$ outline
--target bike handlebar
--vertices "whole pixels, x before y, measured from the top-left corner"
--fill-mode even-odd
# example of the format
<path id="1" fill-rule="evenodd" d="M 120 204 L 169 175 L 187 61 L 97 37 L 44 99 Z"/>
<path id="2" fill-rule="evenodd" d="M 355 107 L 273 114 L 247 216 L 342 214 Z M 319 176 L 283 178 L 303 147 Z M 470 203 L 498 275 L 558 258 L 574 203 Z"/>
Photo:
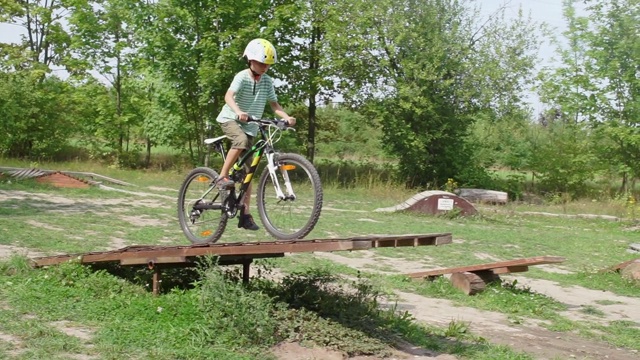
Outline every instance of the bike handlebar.
<path id="1" fill-rule="evenodd" d="M 249 116 L 247 122 L 255 122 L 263 126 L 275 125 L 277 127 L 282 130 L 288 129 L 290 130 L 294 130 L 293 128 L 289 126 L 289 124 L 286 120 L 276 119 L 270 119 L 266 118 L 262 119 L 254 119 L 253 117 Z"/>

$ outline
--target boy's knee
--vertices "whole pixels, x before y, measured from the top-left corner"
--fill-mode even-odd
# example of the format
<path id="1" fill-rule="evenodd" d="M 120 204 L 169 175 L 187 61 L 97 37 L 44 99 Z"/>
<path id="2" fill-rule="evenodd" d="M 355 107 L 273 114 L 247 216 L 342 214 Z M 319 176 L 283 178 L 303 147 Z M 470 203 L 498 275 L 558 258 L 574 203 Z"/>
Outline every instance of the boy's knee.
<path id="1" fill-rule="evenodd" d="M 235 134 L 235 135 L 232 139 L 232 148 L 240 149 L 245 150 L 249 148 L 250 144 L 249 138 L 246 134 L 242 133 L 243 134 Z"/>

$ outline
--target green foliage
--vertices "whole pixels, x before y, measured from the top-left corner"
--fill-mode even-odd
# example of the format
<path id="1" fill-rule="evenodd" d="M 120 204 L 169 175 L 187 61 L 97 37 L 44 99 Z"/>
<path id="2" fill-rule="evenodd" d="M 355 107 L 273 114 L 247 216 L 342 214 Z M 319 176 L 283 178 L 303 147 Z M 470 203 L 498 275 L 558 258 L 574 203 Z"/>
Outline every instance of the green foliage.
<path id="1" fill-rule="evenodd" d="M 321 122 L 318 128 L 317 139 L 318 143 L 317 157 L 345 160 L 389 160 L 382 148 L 382 128 L 376 119 L 368 118 L 341 105 L 323 107 L 318 109 L 318 118 Z"/>
<path id="2" fill-rule="evenodd" d="M 270 298 L 260 292 L 250 292 L 239 282 L 226 279 L 221 268 L 214 266 L 201 270 L 202 278 L 197 285 L 200 305 L 206 326 L 206 331 L 217 335 L 215 341 L 224 344 L 233 350 L 238 350 L 258 344 L 269 346 L 275 343 L 273 335 L 278 324 L 271 314 L 272 306 Z M 208 339 L 209 342 L 215 339 Z"/>
<path id="3" fill-rule="evenodd" d="M 564 0 L 564 15 L 569 28 L 564 33 L 568 46 L 564 48 L 558 45 L 562 65 L 552 71 L 548 70 L 541 73 L 541 92 L 543 100 L 558 110 L 564 118 L 576 123 L 585 121 L 590 126 L 589 130 L 593 147 L 591 152 L 604 164 L 610 165 L 609 171 L 623 175 L 622 192 L 628 190 L 627 174 L 634 178 L 638 176 L 640 133 L 637 128 L 640 111 L 638 104 L 638 91 L 639 81 L 636 68 L 632 65 L 640 54 L 640 35 L 637 25 L 637 20 L 640 14 L 637 0 L 587 1 L 587 16 L 578 16 L 572 1 Z M 585 163 L 584 158 L 575 160 L 579 163 Z M 576 179 L 566 179 L 570 182 Z"/>
<path id="4" fill-rule="evenodd" d="M 40 0 L 25 2 L 14 0 L 3 0 L 0 4 L 0 21 L 19 26 L 26 32 L 17 48 L 22 50 L 22 54 L 11 52 L 9 58 L 9 63 L 4 63 L 4 57 L 0 58 L 0 69 L 7 67 L 11 71 L 30 70 L 39 77 L 51 71 L 49 65 L 60 65 L 67 52 L 69 40 L 63 24 L 63 14 L 66 7 L 64 2 Z"/>
<path id="5" fill-rule="evenodd" d="M 340 60 L 346 64 L 341 75 L 346 79 L 342 85 L 349 101 L 356 103 L 368 102 L 373 112 L 382 119 L 384 148 L 399 161 L 399 175 L 408 186 L 441 187 L 450 176 L 472 184 L 484 182 L 481 165 L 474 168 L 473 155 L 475 145 L 468 141 L 469 130 L 477 114 L 490 111 L 497 117 L 518 113 L 520 107 L 515 94 L 523 91 L 522 80 L 534 65 L 535 40 L 525 34 L 532 34 L 532 24 L 520 19 L 506 26 L 491 20 L 480 26 L 470 8 L 459 2 L 436 1 L 425 4 L 421 2 L 398 2 L 391 0 L 376 3 L 374 7 L 368 2 L 350 2 L 343 5 L 342 12 L 363 14 L 356 19 L 341 24 L 341 34 L 352 34 L 348 37 L 337 35 L 333 42 L 345 54 Z M 509 32 L 506 28 L 519 30 Z M 377 19 L 386 19 L 383 24 Z"/>
<path id="6" fill-rule="evenodd" d="M 282 1 L 272 8 L 273 19 L 269 22 L 265 32 L 277 39 L 277 45 L 280 56 L 278 64 L 274 69 L 276 74 L 281 77 L 282 83 L 279 87 L 282 91 L 281 97 L 285 102 L 292 101 L 306 104 L 305 111 L 300 113 L 297 118 L 305 120 L 297 126 L 306 133 L 304 140 L 305 153 L 308 159 L 313 162 L 317 153 L 316 144 L 318 140 L 316 134 L 319 128 L 326 125 L 325 121 L 318 112 L 320 104 L 330 102 L 337 93 L 335 81 L 336 71 L 330 44 L 330 34 L 336 32 L 334 17 L 342 15 L 335 12 L 335 6 L 333 1 L 321 0 L 311 1 Z"/>
<path id="7" fill-rule="evenodd" d="M 640 54 L 640 31 L 637 25 L 637 20 L 640 16 L 640 2 L 636 0 L 611 0 L 606 6 L 600 2 L 589 1 L 590 22 L 593 27 L 593 33 L 589 39 L 591 47 L 591 57 L 594 63 L 594 75 L 603 85 L 599 87 L 597 95 L 599 119 L 598 123 L 603 122 L 602 131 L 611 142 L 604 155 L 608 160 L 612 157 L 627 168 L 634 177 L 640 176 L 640 99 L 638 69 L 633 64 Z"/>
<path id="8" fill-rule="evenodd" d="M 388 163 L 379 163 L 368 161 L 359 161 L 347 160 L 335 161 L 322 159 L 316 161 L 315 166 L 321 178 L 324 187 L 329 187 L 352 188 L 356 187 L 365 188 L 374 188 L 387 185 L 396 186 L 394 166 Z"/>
<path id="9" fill-rule="evenodd" d="M 18 157 L 45 158 L 54 154 L 61 149 L 76 132 L 72 103 L 69 99 L 74 90 L 66 83 L 55 77 L 49 77 L 42 79 L 27 72 L 14 72 L 0 74 L 0 128 L 4 136 L 0 137 L 0 154 Z"/>
<path id="10" fill-rule="evenodd" d="M 582 131 L 582 126 L 571 122 L 555 121 L 546 126 L 538 128 L 538 136 L 534 146 L 534 150 L 529 168 L 535 172 L 539 179 L 539 191 L 551 193 L 567 193 L 574 197 L 579 197 L 585 195 L 586 183 L 595 177 L 594 169 L 598 166 L 597 158 L 593 153 L 586 131 Z"/>

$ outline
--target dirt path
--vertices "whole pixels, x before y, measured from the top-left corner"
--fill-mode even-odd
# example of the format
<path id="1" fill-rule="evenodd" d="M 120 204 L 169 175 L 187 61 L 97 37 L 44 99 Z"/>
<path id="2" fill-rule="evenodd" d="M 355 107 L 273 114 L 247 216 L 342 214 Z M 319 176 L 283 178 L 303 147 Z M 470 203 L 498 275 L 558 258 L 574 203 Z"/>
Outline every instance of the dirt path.
<path id="1" fill-rule="evenodd" d="M 419 322 L 445 327 L 452 321 L 467 323 L 473 334 L 481 336 L 492 343 L 506 345 L 516 350 L 526 352 L 538 359 L 594 359 L 637 360 L 640 356 L 637 351 L 616 348 L 603 342 L 588 340 L 572 333 L 551 331 L 542 327 L 540 321 L 528 320 L 521 324 L 512 324 L 505 314 L 466 307 L 455 306 L 451 301 L 431 298 L 404 292 L 398 292 L 397 308 L 410 312 Z M 633 321 L 640 325 L 640 299 L 636 298 L 619 296 L 609 292 L 597 291 L 575 286 L 565 288 L 551 281 L 531 279 L 518 275 L 518 284 L 529 287 L 533 291 L 546 295 L 566 304 L 569 309 L 561 314 L 573 320 L 598 322 L 604 324 L 617 320 Z M 402 270 L 402 274 L 427 268 L 424 264 L 373 255 L 372 251 L 359 258 L 348 258 L 335 253 L 316 253 L 316 255 L 363 271 L 371 271 L 374 264 Z M 590 316 L 581 311 L 586 306 L 597 308 L 605 315 L 597 317 Z M 503 276 L 505 280 L 513 279 L 517 276 Z M 396 302 L 385 304 L 389 306 L 396 305 Z"/>

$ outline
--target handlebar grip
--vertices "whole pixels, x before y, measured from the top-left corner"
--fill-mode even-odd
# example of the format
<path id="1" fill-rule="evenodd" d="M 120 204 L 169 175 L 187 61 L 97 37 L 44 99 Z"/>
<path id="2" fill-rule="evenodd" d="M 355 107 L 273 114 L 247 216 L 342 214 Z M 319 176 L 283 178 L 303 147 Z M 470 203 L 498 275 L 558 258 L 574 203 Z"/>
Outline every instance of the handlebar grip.
<path id="1" fill-rule="evenodd" d="M 252 116 L 247 114 L 248 117 L 247 122 L 256 122 L 257 120 L 252 117 L 250 117 Z M 241 121 L 238 115 L 236 115 L 235 118 L 237 121 Z"/>

